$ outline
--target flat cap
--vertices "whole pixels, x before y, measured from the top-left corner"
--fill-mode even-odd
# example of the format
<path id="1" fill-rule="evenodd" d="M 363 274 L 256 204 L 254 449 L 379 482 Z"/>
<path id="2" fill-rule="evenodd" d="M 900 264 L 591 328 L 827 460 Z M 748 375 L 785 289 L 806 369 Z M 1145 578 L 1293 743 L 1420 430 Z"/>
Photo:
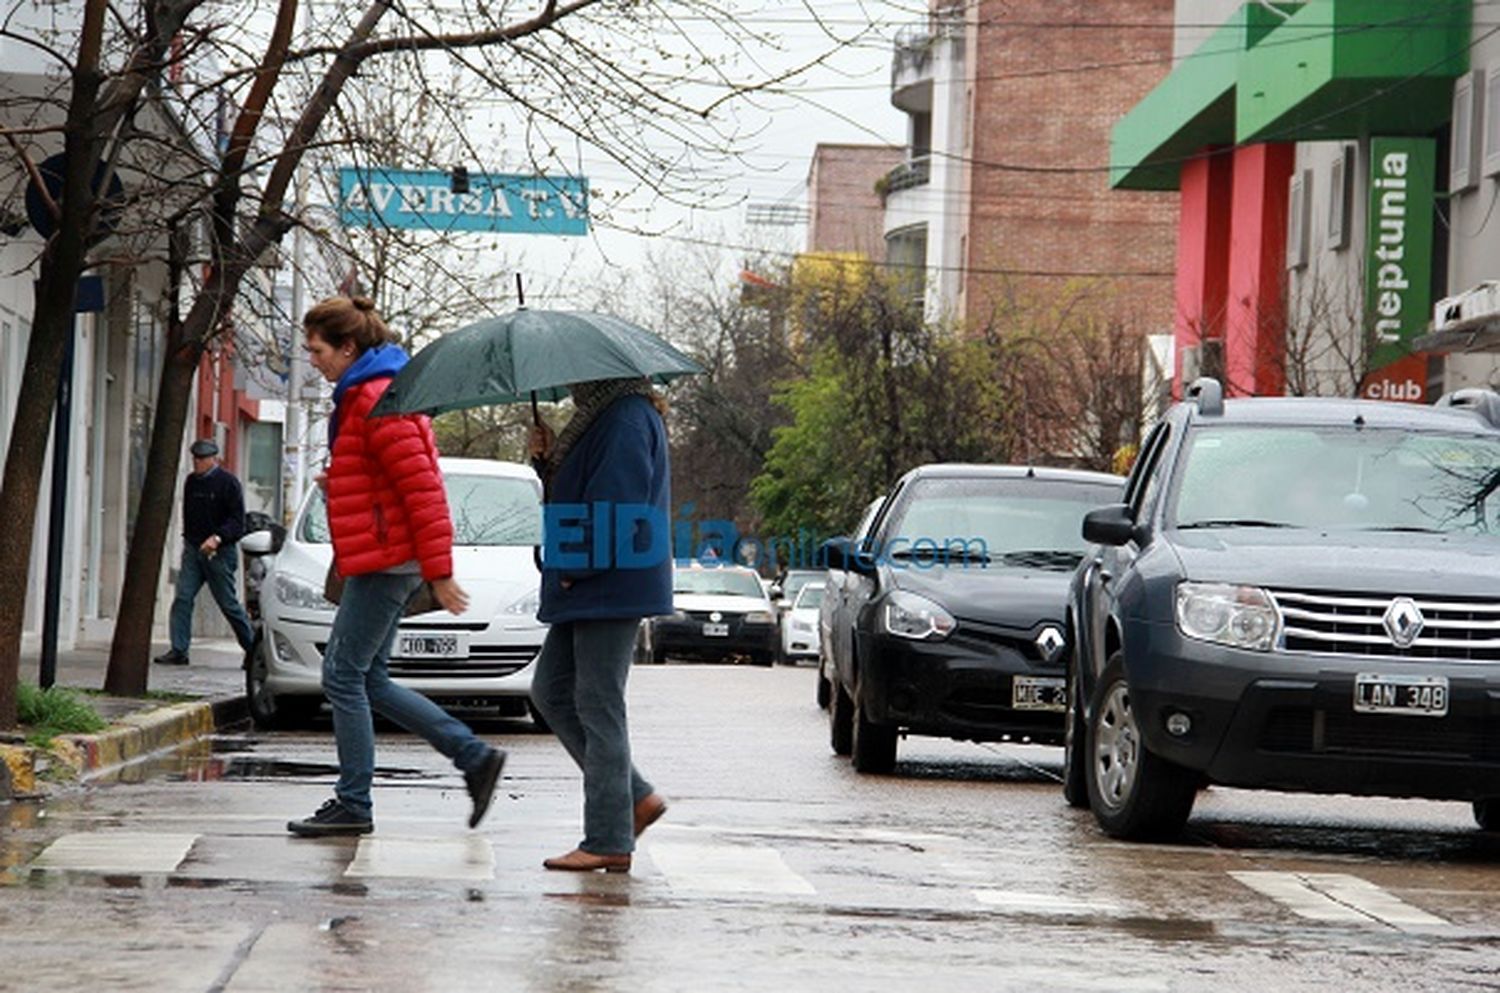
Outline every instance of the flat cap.
<path id="1" fill-rule="evenodd" d="M 190 451 L 193 456 L 199 458 L 211 457 L 219 454 L 219 448 L 216 442 L 211 439 L 199 439 L 192 443 L 190 447 Z"/>

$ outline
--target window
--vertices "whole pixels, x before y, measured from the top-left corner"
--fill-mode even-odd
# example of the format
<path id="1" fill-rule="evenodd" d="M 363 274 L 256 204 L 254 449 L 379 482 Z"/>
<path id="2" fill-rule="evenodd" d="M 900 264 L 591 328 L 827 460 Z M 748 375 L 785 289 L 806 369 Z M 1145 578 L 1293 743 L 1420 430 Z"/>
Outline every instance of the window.
<path id="1" fill-rule="evenodd" d="M 1354 165 L 1354 150 L 1352 145 L 1342 145 L 1330 166 L 1329 203 L 1327 238 L 1329 249 L 1336 251 L 1347 248 L 1350 237 L 1350 217 L 1352 210 L 1352 180 Z"/>
<path id="2" fill-rule="evenodd" d="M 1306 170 L 1298 170 L 1289 181 L 1289 213 L 1287 230 L 1286 261 L 1287 268 L 1300 268 L 1306 266 L 1308 250 L 1308 211 L 1311 188 L 1311 173 Z"/>
<path id="3" fill-rule="evenodd" d="M 1483 122 L 1483 158 L 1482 169 L 1484 177 L 1500 173 L 1500 60 L 1487 66 L 1484 71 L 1484 81 L 1479 111 Z"/>
<path id="4" fill-rule="evenodd" d="M 1478 182 L 1479 176 L 1476 160 L 1477 145 L 1475 121 L 1483 121 L 1483 113 L 1475 113 L 1483 103 L 1483 74 L 1477 70 L 1462 77 L 1455 82 L 1452 109 L 1451 143 L 1449 191 L 1456 192 L 1472 188 Z"/>

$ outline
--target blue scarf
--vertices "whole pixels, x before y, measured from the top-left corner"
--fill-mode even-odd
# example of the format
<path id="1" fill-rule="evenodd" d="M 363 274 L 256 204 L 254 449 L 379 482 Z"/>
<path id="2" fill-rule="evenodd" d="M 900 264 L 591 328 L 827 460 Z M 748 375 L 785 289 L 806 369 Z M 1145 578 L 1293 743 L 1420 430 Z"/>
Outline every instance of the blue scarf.
<path id="1" fill-rule="evenodd" d="M 328 449 L 332 452 L 340 421 L 340 408 L 343 397 L 350 388 L 373 379 L 392 377 L 408 364 L 410 357 L 399 345 L 381 345 L 365 350 L 339 378 L 333 392 L 334 412 L 328 427 Z"/>

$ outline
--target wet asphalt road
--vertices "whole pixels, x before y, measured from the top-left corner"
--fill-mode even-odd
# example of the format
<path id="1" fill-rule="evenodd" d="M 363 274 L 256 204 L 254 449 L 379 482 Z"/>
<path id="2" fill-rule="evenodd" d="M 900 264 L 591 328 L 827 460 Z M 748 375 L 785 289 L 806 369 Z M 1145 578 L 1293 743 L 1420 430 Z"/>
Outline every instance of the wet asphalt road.
<path id="1" fill-rule="evenodd" d="M 512 753 L 495 809 L 479 831 L 468 832 L 462 778 L 422 744 L 394 733 L 382 736 L 372 839 L 289 839 L 283 822 L 311 811 L 330 793 L 332 749 L 327 730 L 223 740 L 135 777 L 33 804 L 0 806 L 0 990 L 365 990 L 420 991 L 767 990 L 1472 990 L 1500 988 L 1500 841 L 1475 830 L 1467 805 L 1262 794 L 1216 789 L 1204 793 L 1180 844 L 1147 846 L 1112 843 L 1059 797 L 1059 749 L 907 740 L 894 777 L 862 777 L 831 755 L 810 669 L 672 666 L 637 669 L 631 689 L 637 760 L 673 805 L 642 841 L 631 876 L 569 876 L 542 871 L 540 861 L 577 843 L 580 794 L 577 777 L 555 740 L 500 721 L 482 729 Z"/>

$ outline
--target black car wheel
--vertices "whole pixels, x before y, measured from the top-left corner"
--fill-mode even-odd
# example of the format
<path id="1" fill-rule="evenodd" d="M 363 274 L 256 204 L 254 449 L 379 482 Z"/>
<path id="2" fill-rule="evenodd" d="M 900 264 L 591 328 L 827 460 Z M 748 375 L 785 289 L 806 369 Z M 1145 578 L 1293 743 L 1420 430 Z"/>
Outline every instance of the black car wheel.
<path id="1" fill-rule="evenodd" d="M 887 775 L 894 770 L 897 752 L 897 729 L 892 726 L 875 724 L 868 720 L 865 711 L 856 698 L 854 705 L 852 740 L 852 756 L 854 768 L 861 773 Z"/>
<path id="2" fill-rule="evenodd" d="M 1135 840 L 1166 838 L 1178 834 L 1190 814 L 1198 786 L 1198 776 L 1148 751 L 1143 741 L 1119 653 L 1114 654 L 1096 688 L 1088 731 L 1087 780 L 1090 805 L 1101 828 L 1112 837 Z"/>
<path id="3" fill-rule="evenodd" d="M 830 744 L 835 754 L 841 756 L 849 756 L 853 746 L 853 702 L 840 683 L 835 681 L 832 685 L 832 693 L 829 710 L 830 728 Z"/>
<path id="4" fill-rule="evenodd" d="M 829 707 L 832 693 L 832 685 L 825 674 L 823 662 L 820 657 L 818 664 L 818 670 L 815 695 L 816 702 L 818 707 L 825 710 Z"/>
<path id="5" fill-rule="evenodd" d="M 1067 710 L 1065 718 L 1063 784 L 1063 795 L 1069 806 L 1085 810 L 1090 806 L 1086 774 L 1087 760 L 1087 735 L 1081 704 L 1081 693 L 1077 671 L 1070 671 L 1067 680 Z"/>
<path id="6" fill-rule="evenodd" d="M 1473 801 L 1473 812 L 1476 822 L 1481 829 L 1488 832 L 1500 831 L 1500 798 L 1483 798 Z"/>

